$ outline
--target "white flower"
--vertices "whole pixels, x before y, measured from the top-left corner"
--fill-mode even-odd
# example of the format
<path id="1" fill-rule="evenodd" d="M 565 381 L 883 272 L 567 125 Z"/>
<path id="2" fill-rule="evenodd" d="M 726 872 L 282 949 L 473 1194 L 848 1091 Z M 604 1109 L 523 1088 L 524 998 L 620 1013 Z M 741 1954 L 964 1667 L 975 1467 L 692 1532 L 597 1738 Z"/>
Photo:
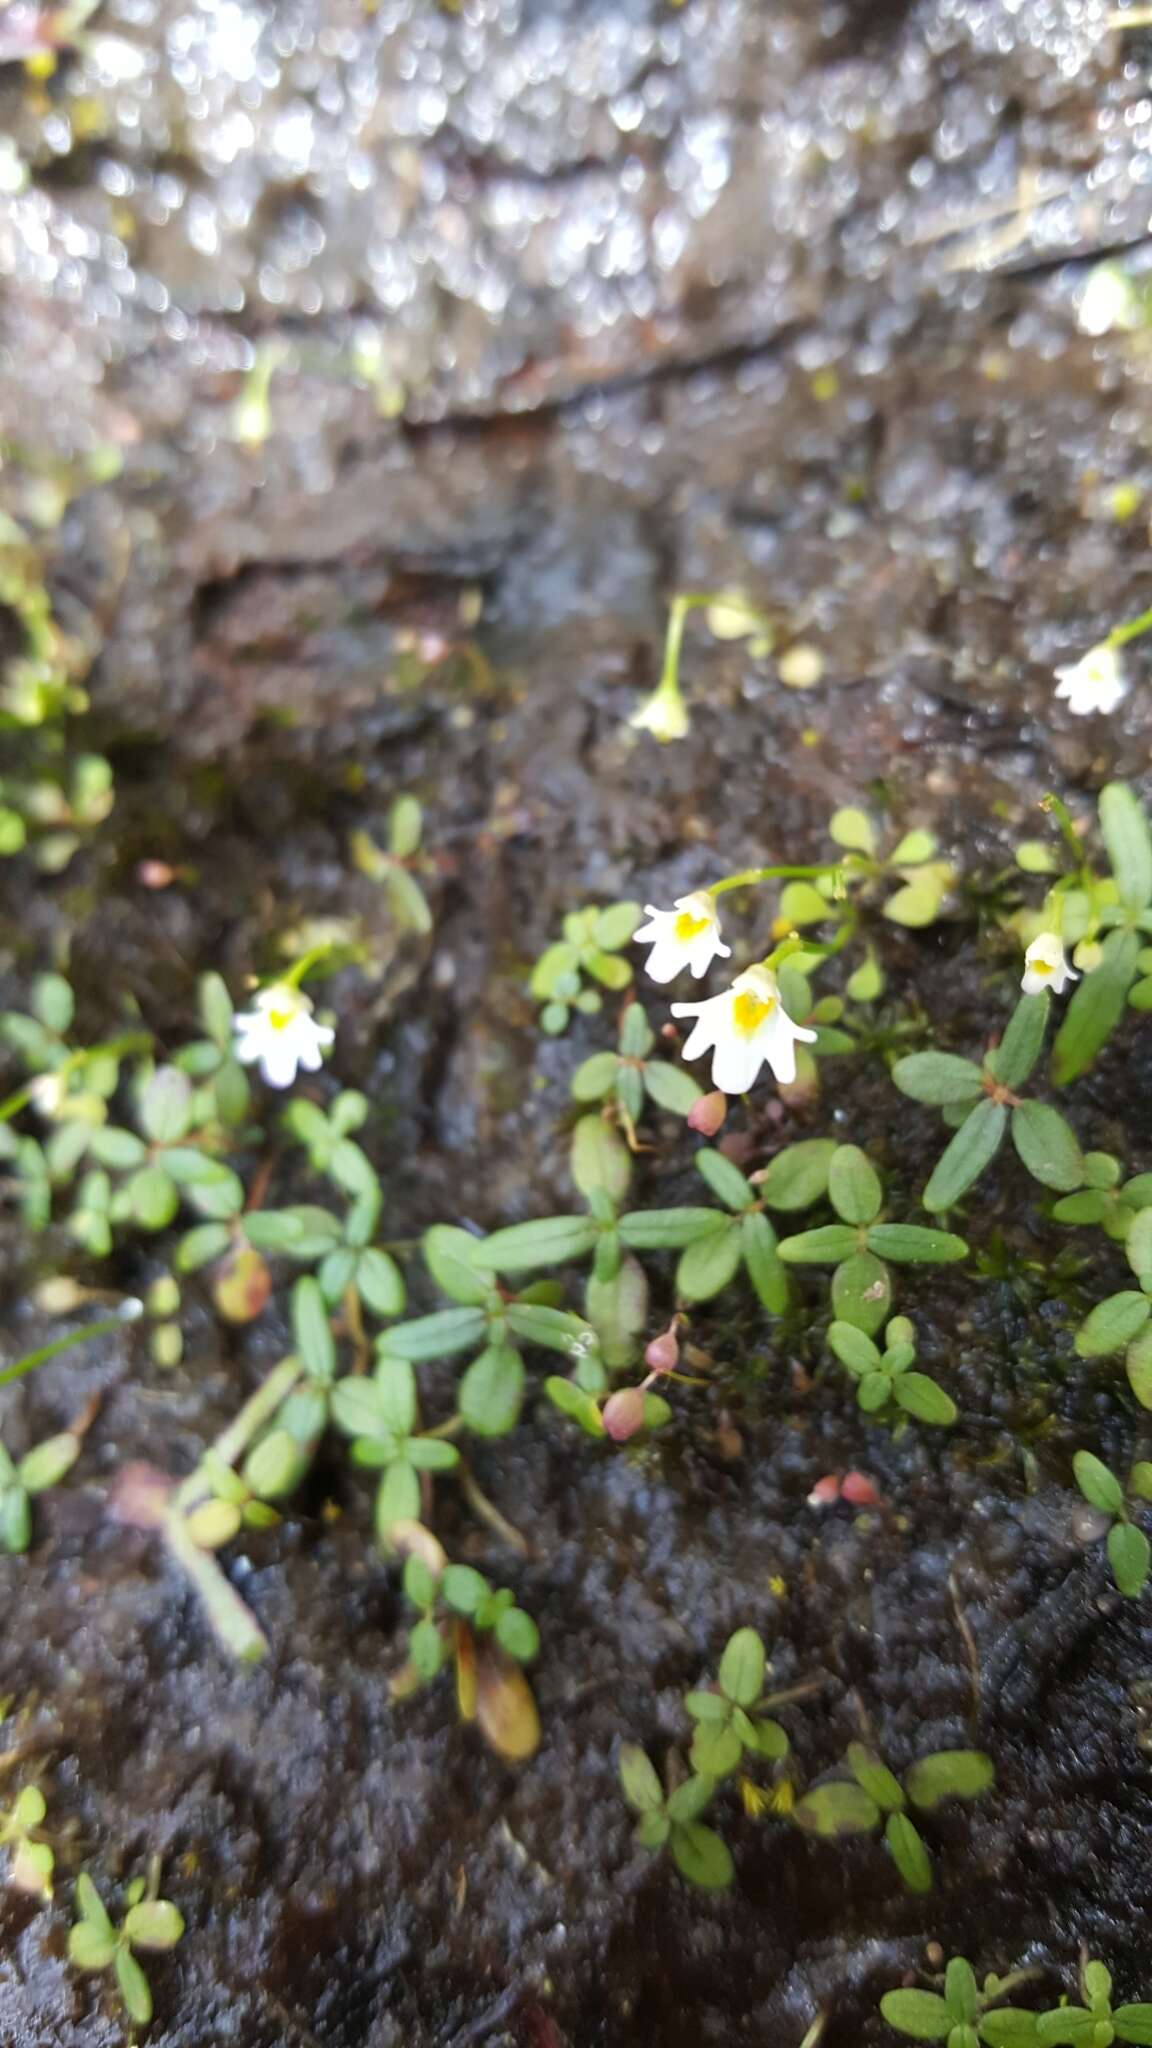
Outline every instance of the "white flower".
<path id="1" fill-rule="evenodd" d="M 285 982 L 259 990 L 252 1010 L 235 1016 L 236 1056 L 244 1065 L 259 1062 L 262 1076 L 271 1087 L 284 1088 L 292 1085 L 299 1067 L 311 1072 L 321 1068 L 323 1052 L 334 1040 L 333 1028 L 317 1025 L 312 1018 L 313 1002 L 298 988 Z"/>
<path id="2" fill-rule="evenodd" d="M 1131 281 L 1117 264 L 1103 263 L 1094 267 L 1088 278 L 1077 308 L 1077 319 L 1082 332 L 1097 338 L 1115 329 L 1131 329 L 1139 324 L 1140 314 L 1139 303 Z"/>
<path id="3" fill-rule="evenodd" d="M 633 940 L 653 946 L 645 970 L 654 981 L 669 983 L 687 966 L 696 978 L 703 977 L 714 957 L 729 957 L 732 949 L 721 942 L 719 916 L 715 900 L 707 891 L 700 890 L 676 899 L 674 909 L 666 912 L 646 904 L 645 909 L 650 922 L 636 931 Z"/>
<path id="4" fill-rule="evenodd" d="M 1060 667 L 1055 671 L 1058 685 L 1055 694 L 1067 700 L 1073 713 L 1084 716 L 1098 713 L 1109 714 L 1117 708 L 1127 694 L 1127 683 L 1119 653 L 1105 641 L 1091 648 L 1077 663 Z"/>
<path id="5" fill-rule="evenodd" d="M 1062 941 L 1056 933 L 1044 932 L 1027 947 L 1021 987 L 1026 995 L 1035 995 L 1048 988 L 1058 996 L 1068 983 L 1081 978 L 1067 963 Z"/>
<path id="6" fill-rule="evenodd" d="M 632 715 L 628 722 L 633 729 L 650 731 L 660 742 L 670 742 L 685 737 L 689 731 L 689 719 L 686 706 L 679 690 L 671 692 L 660 686 Z"/>
<path id="7" fill-rule="evenodd" d="M 684 1048 L 684 1058 L 692 1059 L 713 1048 L 712 1085 L 728 1094 L 743 1094 L 755 1083 L 762 1062 L 768 1062 L 777 1081 L 790 1084 L 796 1075 L 795 1041 L 814 1042 L 816 1032 L 797 1026 L 784 1012 L 775 975 L 766 967 L 756 965 L 738 976 L 726 993 L 698 1004 L 672 1004 L 673 1016 L 693 1016 L 698 1019 Z"/>

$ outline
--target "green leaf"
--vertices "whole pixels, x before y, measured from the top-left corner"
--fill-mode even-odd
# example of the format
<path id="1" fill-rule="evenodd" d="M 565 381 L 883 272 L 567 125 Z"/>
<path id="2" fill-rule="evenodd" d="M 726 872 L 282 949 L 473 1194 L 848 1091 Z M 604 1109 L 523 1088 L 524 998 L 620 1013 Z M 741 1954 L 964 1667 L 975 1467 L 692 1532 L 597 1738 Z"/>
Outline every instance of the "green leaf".
<path id="1" fill-rule="evenodd" d="M 1107 1195 L 1100 1190 L 1088 1189 L 1065 1197 L 1053 1206 L 1053 1219 L 1063 1223 L 1078 1224 L 1094 1224 L 1100 1222 L 1109 1212 L 1110 1204 Z"/>
<path id="2" fill-rule="evenodd" d="M 618 1766 L 620 1780 L 625 1798 L 634 1811 L 640 1814 L 662 1812 L 665 1804 L 663 1788 L 654 1767 L 645 1752 L 637 1746 L 624 1743 L 621 1747 Z"/>
<path id="3" fill-rule="evenodd" d="M 423 818 L 422 808 L 418 800 L 410 794 L 406 793 L 397 797 L 391 805 L 388 820 L 388 835 L 389 851 L 396 860 L 410 859 L 418 850 L 421 842 Z"/>
<path id="4" fill-rule="evenodd" d="M 887 1318 L 891 1304 L 891 1284 L 886 1264 L 870 1252 L 860 1252 L 839 1264 L 832 1277 L 831 1295 L 834 1314 L 837 1319 L 850 1323 L 872 1335 Z"/>
<path id="5" fill-rule="evenodd" d="M 143 1168 L 132 1175 L 125 1190 L 132 1212 L 143 1229 L 157 1232 L 167 1227 L 178 1213 L 180 1202 L 179 1190 L 170 1176 L 160 1166 L 152 1165 Z"/>
<path id="6" fill-rule="evenodd" d="M 776 1233 L 765 1215 L 751 1210 L 742 1217 L 740 1225 L 742 1255 L 752 1284 L 760 1302 L 772 1314 L 782 1314 L 788 1305 L 788 1285 L 787 1274 L 778 1257 Z"/>
<path id="7" fill-rule="evenodd" d="M 908 1371 L 897 1375 L 892 1381 L 891 1390 L 899 1407 L 924 1423 L 939 1426 L 950 1426 L 957 1420 L 958 1411 L 954 1402 L 931 1378 L 921 1373 Z"/>
<path id="8" fill-rule="evenodd" d="M 1046 990 L 1033 995 L 1021 996 L 1008 1023 L 1000 1045 L 988 1055 L 987 1065 L 995 1080 L 1008 1089 L 1016 1090 L 1030 1077 L 1040 1056 L 1049 1018 L 1050 998 Z"/>
<path id="9" fill-rule="evenodd" d="M 910 1096 L 911 1102 L 929 1102 L 941 1107 L 946 1102 L 969 1102 L 984 1094 L 984 1077 L 971 1059 L 957 1059 L 954 1053 L 908 1053 L 907 1059 L 898 1059 L 891 1074 L 902 1096 Z"/>
<path id="10" fill-rule="evenodd" d="M 661 1108 L 677 1116 L 686 1117 L 703 1093 L 698 1083 L 683 1069 L 667 1062 L 650 1060 L 645 1062 L 643 1069 L 643 1084 L 652 1100 Z"/>
<path id="11" fill-rule="evenodd" d="M 975 1107 L 962 1124 L 938 1161 L 922 1197 L 923 1206 L 931 1212 L 940 1212 L 953 1206 L 979 1177 L 996 1153 L 1003 1138 L 1007 1123 L 1007 1108 L 1001 1103 L 986 1099 Z"/>
<path id="12" fill-rule="evenodd" d="M 1144 1294 L 1135 1290 L 1123 1290 L 1107 1298 L 1093 1309 L 1076 1332 L 1075 1349 L 1080 1356 L 1087 1357 L 1108 1355 L 1124 1347 L 1144 1328 L 1152 1314 L 1152 1304 Z"/>
<path id="13" fill-rule="evenodd" d="M 1142 1209 L 1131 1224 L 1125 1243 L 1125 1254 L 1132 1269 L 1139 1277 L 1152 1272 L 1152 1209 Z"/>
<path id="14" fill-rule="evenodd" d="M 721 1153 L 705 1146 L 696 1153 L 694 1163 L 697 1170 L 720 1200 L 735 1213 L 742 1213 L 755 1201 L 755 1193 L 743 1173 Z"/>
<path id="15" fill-rule="evenodd" d="M 487 1347 L 465 1372 L 459 1384 L 458 1399 L 460 1412 L 467 1427 L 476 1434 L 491 1437 L 507 1434 L 515 1425 L 523 1402 L 525 1373 L 521 1355 L 508 1344 L 494 1344 Z"/>
<path id="16" fill-rule="evenodd" d="M 405 1290 L 403 1278 L 397 1265 L 390 1255 L 377 1248 L 369 1248 L 360 1253 L 355 1269 L 356 1285 L 363 1300 L 372 1313 L 382 1318 L 401 1314 L 405 1305 Z"/>
<path id="17" fill-rule="evenodd" d="M 452 1225 L 435 1225 L 425 1232 L 422 1247 L 425 1264 L 438 1285 L 453 1301 L 469 1306 L 478 1306 L 486 1302 L 494 1287 L 494 1277 L 485 1267 L 485 1242 Z"/>
<path id="18" fill-rule="evenodd" d="M 71 1928 L 68 1938 L 68 1956 L 73 1965 L 81 1970 L 102 1971 L 110 1965 L 116 1952 L 116 1937 L 111 1928 L 106 1932 L 88 1920 L 82 1920 Z"/>
<path id="19" fill-rule="evenodd" d="M 909 1797 L 920 1809 L 931 1810 L 948 1798 L 972 1798 L 980 1796 L 993 1785 L 995 1774 L 991 1760 L 983 1752 L 959 1749 L 934 1753 L 917 1760 L 905 1775 L 904 1784 Z"/>
<path id="20" fill-rule="evenodd" d="M 18 1482 L 29 1493 L 35 1495 L 47 1490 L 58 1483 L 71 1470 L 80 1454 L 82 1443 L 81 1439 L 70 1431 L 65 1431 L 43 1440 L 26 1453 L 20 1460 L 17 1467 Z"/>
<path id="21" fill-rule="evenodd" d="M 933 923 L 939 915 L 944 896 L 951 883 L 951 874 L 946 864 L 937 862 L 912 871 L 911 878 L 882 905 L 882 916 L 908 929 L 922 929 Z"/>
<path id="22" fill-rule="evenodd" d="M 827 1191 L 831 1161 L 837 1149 L 836 1141 L 831 1139 L 812 1139 L 799 1142 L 786 1148 L 771 1161 L 759 1185 L 760 1196 L 769 1207 L 788 1212 L 798 1211 L 815 1204 Z"/>
<path id="23" fill-rule="evenodd" d="M 175 1946 L 183 1936 L 185 1925 L 182 1915 L 170 1901 L 160 1899 L 142 1901 L 129 1909 L 123 1923 L 124 1931 L 131 1945 L 149 1950 L 164 1951 Z"/>
<path id="24" fill-rule="evenodd" d="M 953 2017 L 943 1999 L 935 1993 L 910 1989 L 889 1992 L 881 1999 L 880 2012 L 887 2023 L 899 2032 L 917 2039 L 936 2041 L 946 2040 L 952 2028 Z"/>
<path id="25" fill-rule="evenodd" d="M 569 1381 L 558 1376 L 550 1376 L 545 1380 L 543 1391 L 558 1411 L 577 1423 L 590 1436 L 601 1437 L 605 1434 L 598 1404 L 591 1395 Z"/>
<path id="26" fill-rule="evenodd" d="M 979 2008 L 979 1996 L 976 1978 L 970 1964 L 963 1957 L 953 1957 L 946 1966 L 944 1991 L 945 2001 L 953 2012 L 969 2024 L 976 2019 Z"/>
<path id="27" fill-rule="evenodd" d="M 572 1078 L 571 1092 L 577 1102 L 593 1102 L 601 1099 L 613 1089 L 621 1063 L 619 1055 L 611 1050 L 594 1054 L 580 1064 Z"/>
<path id="28" fill-rule="evenodd" d="M 502 1612 L 497 1619 L 494 1633 L 502 1649 L 520 1663 L 530 1662 L 538 1655 L 540 1644 L 539 1632 L 535 1623 L 529 1615 L 519 1608 L 513 1607 Z"/>
<path id="29" fill-rule="evenodd" d="M 494 1233 L 483 1241 L 482 1254 L 485 1264 L 497 1273 L 529 1271 L 542 1266 L 563 1265 L 581 1260 L 594 1248 L 598 1232 L 595 1220 L 584 1216 L 560 1216 L 509 1226 Z"/>
<path id="30" fill-rule="evenodd" d="M 677 1265 L 675 1284 L 678 1297 L 689 1302 L 710 1299 L 721 1291 L 732 1279 L 740 1264 L 742 1255 L 741 1222 L 736 1217 L 724 1220 L 706 1236 L 698 1238 L 685 1249 Z"/>
<path id="31" fill-rule="evenodd" d="M 407 1443 L 407 1455 L 410 1463 L 419 1471 L 445 1471 L 453 1469 L 459 1465 L 460 1455 L 455 1446 L 440 1439 L 429 1437 L 411 1437 Z"/>
<path id="32" fill-rule="evenodd" d="M 30 1006 L 35 1016 L 46 1029 L 61 1037 L 67 1033 L 74 1019 L 75 1003 L 71 986 L 63 976 L 53 973 L 43 973 L 34 978 L 31 990 Z"/>
<path id="33" fill-rule="evenodd" d="M 143 1141 L 133 1132 L 113 1126 L 103 1126 L 92 1131 L 88 1143 L 89 1153 L 98 1163 L 117 1171 L 127 1170 L 138 1166 L 147 1157 L 147 1149 Z"/>
<path id="34" fill-rule="evenodd" d="M 1040 2044 L 1066 2044 L 1066 2048 L 1096 2048 L 1095 2016 L 1082 2007 L 1064 2007 L 1037 2016 L 1035 2040 Z"/>
<path id="35" fill-rule="evenodd" d="M 830 1325 L 827 1333 L 829 1345 L 840 1362 L 857 1375 L 876 1371 L 880 1368 L 881 1354 L 869 1336 L 853 1324 L 835 1319 Z"/>
<path id="36" fill-rule="evenodd" d="M 1152 2004 L 1141 2003 L 1124 2005 L 1113 2009 L 1112 2018 L 1119 2041 L 1131 2044 L 1137 2044 L 1137 2048 L 1149 2048 L 1152 2043 Z"/>
<path id="37" fill-rule="evenodd" d="M 415 1428 L 417 1413 L 417 1387 L 412 1362 L 382 1352 L 378 1358 L 371 1384 L 380 1420 L 385 1428 L 395 1436 L 405 1437 Z M 355 1381 L 350 1377 L 336 1384 L 350 1390 Z"/>
<path id="38" fill-rule="evenodd" d="M 828 1192 L 833 1208 L 846 1224 L 865 1225 L 871 1223 L 879 1214 L 884 1196 L 879 1177 L 865 1153 L 855 1145 L 843 1145 L 837 1148 L 830 1163 Z"/>
<path id="39" fill-rule="evenodd" d="M 1109 932 L 1103 943 L 1100 964 L 1080 982 L 1072 996 L 1054 1043 L 1051 1068 L 1053 1080 L 1063 1086 L 1087 1070 L 1123 1013 L 1128 989 L 1135 973 L 1140 944 L 1138 934 L 1117 928 Z"/>
<path id="40" fill-rule="evenodd" d="M 1034 2048 L 1037 2041 L 1037 2014 L 1022 2009 L 1007 2007 L 985 2014 L 979 2022 L 979 2039 L 989 2048 Z"/>
<path id="41" fill-rule="evenodd" d="M 859 1243 L 859 1233 L 857 1229 L 841 1224 L 822 1226 L 785 1239 L 778 1245 L 778 1255 L 787 1264 L 829 1264 L 844 1260 L 856 1253 Z"/>
<path id="42" fill-rule="evenodd" d="M 1146 1323 L 1143 1329 L 1126 1349 L 1125 1368 L 1130 1386 L 1140 1404 L 1147 1409 L 1152 1409 L 1152 1325 Z"/>
<path id="43" fill-rule="evenodd" d="M 709 1890 L 725 1889 L 732 1881 L 734 1870 L 731 1856 L 724 1842 L 714 1830 L 699 1822 L 674 1825 L 670 1839 L 671 1855 L 681 1875 L 698 1888 Z"/>
<path id="44" fill-rule="evenodd" d="M 295 1281 L 292 1293 L 291 1308 L 295 1348 L 308 1375 L 317 1381 L 328 1382 L 335 1378 L 336 1355 L 328 1308 L 317 1281 L 308 1275 Z"/>
<path id="45" fill-rule="evenodd" d="M 643 1847 L 654 1850 L 661 1848 L 667 1843 L 671 1832 L 671 1823 L 664 1812 L 643 1815 L 635 1829 L 635 1839 Z"/>
<path id="46" fill-rule="evenodd" d="M 965 1240 L 954 1234 L 922 1227 L 902 1224 L 877 1224 L 868 1231 L 868 1248 L 881 1258 L 898 1263 L 920 1263 L 951 1264 L 964 1259 L 968 1254 L 968 1246 Z"/>
<path id="47" fill-rule="evenodd" d="M 882 1811 L 891 1812 L 901 1811 L 905 1804 L 904 1794 L 899 1781 L 879 1757 L 862 1743 L 854 1742 L 848 1748 L 847 1761 L 856 1781 Z"/>
<path id="48" fill-rule="evenodd" d="M 859 1784 L 849 1781 L 834 1780 L 814 1788 L 798 1801 L 793 1809 L 792 1818 L 805 1832 L 827 1838 L 869 1832 L 875 1829 L 880 1819 L 880 1811 L 875 1802 Z"/>
<path id="49" fill-rule="evenodd" d="M 848 850 L 874 855 L 877 843 L 875 827 L 866 813 L 857 807 L 842 807 L 835 812 L 829 822 L 829 834 L 837 844 Z"/>
<path id="50" fill-rule="evenodd" d="M 727 1220 L 716 1209 L 702 1206 L 688 1206 L 674 1209 L 628 1212 L 619 1219 L 620 1238 L 632 1249 L 641 1251 L 664 1250 L 681 1250 L 699 1238 L 710 1234 Z"/>
<path id="51" fill-rule="evenodd" d="M 1117 1521 L 1108 1533 L 1106 1548 L 1117 1588 L 1125 1597 L 1136 1597 L 1143 1589 L 1147 1581 L 1152 1560 L 1152 1547 L 1143 1531 L 1131 1523 Z"/>
<path id="52" fill-rule="evenodd" d="M 597 1337 L 604 1364 L 610 1372 L 622 1370 L 634 1358 L 638 1339 L 647 1325 L 649 1290 L 647 1275 L 632 1254 L 626 1254 L 609 1279 L 601 1279 L 593 1272 L 586 1285 L 585 1304 L 589 1321 Z"/>
<path id="53" fill-rule="evenodd" d="M 731 1636 L 722 1655 L 718 1675 L 721 1692 L 736 1705 L 746 1708 L 755 1704 L 763 1688 L 766 1664 L 765 1649 L 760 1637 L 751 1627 L 742 1627 Z"/>
<path id="54" fill-rule="evenodd" d="M 893 1812 L 888 1815 L 884 1832 L 885 1843 L 906 1888 L 913 1893 L 926 1894 L 932 1890 L 933 1880 L 931 1859 L 920 1835 L 909 1817 L 904 1812 Z"/>
<path id="55" fill-rule="evenodd" d="M 870 950 L 865 960 L 848 978 L 845 984 L 845 992 L 850 1001 L 868 1004 L 878 999 L 885 987 L 885 976 L 875 955 Z"/>
<path id="56" fill-rule="evenodd" d="M 596 913 L 593 928 L 593 937 L 597 947 L 609 952 L 616 951 L 629 943 L 643 916 L 641 905 L 629 899 L 607 906 Z"/>
<path id="57" fill-rule="evenodd" d="M 419 1520 L 421 1508 L 421 1496 L 418 1474 L 408 1459 L 397 1459 L 384 1470 L 377 1492 L 374 1507 L 374 1524 L 378 1540 L 387 1547 L 390 1539 L 390 1532 L 397 1522 Z"/>
<path id="58" fill-rule="evenodd" d="M 129 2018 L 138 2026 L 145 2026 L 150 2022 L 153 2010 L 151 1992 L 143 1970 L 126 1947 L 117 1947 L 114 1958 L 114 1973 Z"/>
<path id="59" fill-rule="evenodd" d="M 1105 786 L 1099 797 L 1100 826 L 1121 900 L 1129 909 L 1142 910 L 1152 901 L 1152 839 L 1143 807 L 1134 792 L 1126 784 L 1113 782 Z"/>
<path id="60" fill-rule="evenodd" d="M 190 1125 L 192 1108 L 192 1088 L 188 1077 L 173 1066 L 161 1066 L 147 1080 L 142 1091 L 140 1103 L 140 1120 L 146 1136 L 156 1144 L 173 1144 L 183 1137 Z"/>
<path id="61" fill-rule="evenodd" d="M 1083 1177 L 1083 1157 L 1076 1135 L 1054 1106 L 1029 1099 L 1013 1107 L 1011 1122 L 1012 1139 L 1017 1153 L 1030 1175 L 1044 1186 L 1066 1193 L 1079 1188 Z"/>
<path id="62" fill-rule="evenodd" d="M 601 1188 L 617 1203 L 627 1194 L 632 1172 L 631 1154 L 616 1128 L 599 1114 L 593 1113 L 580 1118 L 573 1129 L 570 1152 L 570 1169 L 575 1186 L 587 1197 Z"/>
<path id="63" fill-rule="evenodd" d="M 213 971 L 201 976 L 198 985 L 198 1007 L 200 1020 L 207 1036 L 222 1050 L 230 1046 L 233 1034 L 233 1005 L 226 985 L 221 976 Z"/>
<path id="64" fill-rule="evenodd" d="M 417 1363 L 448 1357 L 472 1347 L 485 1331 L 487 1318 L 479 1308 L 460 1306 L 391 1326 L 379 1340 L 379 1348 L 388 1355 L 405 1358 Z"/>
<path id="65" fill-rule="evenodd" d="M 739 1736 L 731 1726 L 703 1722 L 696 1728 L 691 1747 L 690 1760 L 694 1771 L 709 1779 L 718 1780 L 727 1776 L 739 1766 L 743 1752 L 743 1746 Z"/>
<path id="66" fill-rule="evenodd" d="M 799 928 L 825 921 L 834 915 L 832 905 L 810 882 L 798 880 L 787 883 L 781 894 L 779 914 L 786 924 Z"/>
<path id="67" fill-rule="evenodd" d="M 627 1059 L 645 1059 L 655 1045 L 655 1037 L 642 1005 L 637 1000 L 630 1000 L 626 1006 L 620 1022 L 618 1038 L 618 1051 L 620 1056 Z"/>
<path id="68" fill-rule="evenodd" d="M 115 1929 L 93 1880 L 84 1872 L 76 1878 L 75 1889 L 76 1906 L 83 1922 L 88 1923 L 111 1939 L 115 1938 Z"/>
<path id="69" fill-rule="evenodd" d="M 919 865 L 932 859 L 938 849 L 939 842 L 934 834 L 919 827 L 908 832 L 887 857 L 887 865 L 896 868 Z"/>

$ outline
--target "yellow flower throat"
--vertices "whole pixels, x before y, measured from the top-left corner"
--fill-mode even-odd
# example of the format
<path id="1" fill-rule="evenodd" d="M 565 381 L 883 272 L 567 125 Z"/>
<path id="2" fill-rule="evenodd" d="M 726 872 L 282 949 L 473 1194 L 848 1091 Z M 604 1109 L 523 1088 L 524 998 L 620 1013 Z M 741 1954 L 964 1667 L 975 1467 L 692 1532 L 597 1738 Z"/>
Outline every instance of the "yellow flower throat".
<path id="1" fill-rule="evenodd" d="M 776 997 L 770 997 L 763 1002 L 750 992 L 744 991 L 735 997 L 733 1004 L 733 1022 L 736 1030 L 743 1035 L 751 1036 L 776 1007 Z"/>
<path id="2" fill-rule="evenodd" d="M 675 919 L 674 932 L 676 939 L 682 942 L 688 942 L 707 929 L 711 922 L 709 917 L 694 917 L 690 912 L 683 911 Z"/>

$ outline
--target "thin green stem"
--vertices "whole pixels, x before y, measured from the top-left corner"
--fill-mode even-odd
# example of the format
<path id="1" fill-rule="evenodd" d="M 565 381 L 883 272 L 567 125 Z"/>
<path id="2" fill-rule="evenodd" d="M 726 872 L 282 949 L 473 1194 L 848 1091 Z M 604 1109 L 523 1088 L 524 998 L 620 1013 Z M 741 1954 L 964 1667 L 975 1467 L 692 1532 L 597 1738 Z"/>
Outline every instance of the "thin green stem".
<path id="1" fill-rule="evenodd" d="M 303 1369 L 298 1358 L 291 1356 L 282 1360 L 254 1392 L 215 1440 L 211 1448 L 217 1457 L 233 1468 L 260 1429 L 269 1421 L 303 1376 Z M 199 1465 L 176 1490 L 172 1499 L 173 1511 L 183 1514 L 213 1493 L 211 1482 Z"/>
<path id="2" fill-rule="evenodd" d="M 103 1335 L 123 1330 L 126 1326 L 120 1317 L 90 1324 L 79 1330 L 71 1332 L 32 1352 L 0 1371 L 0 1386 L 9 1384 L 76 1345 Z"/>
<path id="3" fill-rule="evenodd" d="M 127 1052 L 150 1050 L 153 1042 L 150 1033 L 127 1034 L 94 1047 L 76 1051 L 68 1055 L 58 1068 L 52 1070 L 53 1077 L 63 1079 L 99 1057 L 118 1057 Z M 34 1081 L 0 1103 L 0 1122 L 8 1121 L 34 1099 Z"/>
<path id="4" fill-rule="evenodd" d="M 1152 607 L 1138 616 L 1115 627 L 1106 635 L 1104 644 L 1110 647 L 1121 647 L 1152 629 Z"/>
<path id="5" fill-rule="evenodd" d="M 250 1611 L 231 1585 L 212 1555 L 198 1546 L 190 1535 L 183 1515 L 171 1507 L 161 1523 L 163 1536 L 171 1555 L 191 1582 L 203 1602 L 210 1623 L 222 1646 L 240 1662 L 251 1663 L 259 1660 L 268 1650 L 267 1639 Z"/>
<path id="6" fill-rule="evenodd" d="M 320 961 L 330 955 L 334 949 L 331 942 L 325 942 L 310 949 L 280 978 L 282 985 L 295 988 L 299 987 L 304 979 Z"/>
<path id="7" fill-rule="evenodd" d="M 772 879 L 808 879 L 841 874 L 844 869 L 843 861 L 813 865 L 771 865 L 743 870 L 708 887 L 705 893 L 715 896 L 739 887 L 749 886 Z"/>
<path id="8" fill-rule="evenodd" d="M 1040 799 L 1040 808 L 1055 818 L 1067 849 L 1073 858 L 1078 873 L 1084 873 L 1086 863 L 1083 843 L 1077 834 L 1069 811 L 1061 799 L 1052 792 L 1048 792 Z"/>

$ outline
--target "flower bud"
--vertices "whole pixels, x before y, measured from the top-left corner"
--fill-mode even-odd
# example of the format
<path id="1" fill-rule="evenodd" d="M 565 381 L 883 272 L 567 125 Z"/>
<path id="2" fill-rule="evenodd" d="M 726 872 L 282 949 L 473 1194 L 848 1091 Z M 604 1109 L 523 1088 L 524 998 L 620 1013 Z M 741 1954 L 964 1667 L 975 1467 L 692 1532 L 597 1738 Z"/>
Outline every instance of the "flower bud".
<path id="1" fill-rule="evenodd" d="M 700 1097 L 689 1112 L 686 1119 L 688 1127 L 704 1137 L 711 1138 L 720 1130 L 726 1118 L 728 1103 L 727 1096 L 719 1090 L 715 1090 Z"/>
<path id="2" fill-rule="evenodd" d="M 857 1471 L 849 1471 L 843 1478 L 840 1489 L 842 1499 L 854 1506 L 862 1507 L 878 1505 L 880 1497 L 872 1481 L 865 1475 Z"/>
<path id="3" fill-rule="evenodd" d="M 641 1389 L 637 1387 L 621 1390 L 610 1396 L 602 1411 L 602 1421 L 606 1433 L 616 1442 L 624 1442 L 643 1427 L 645 1410 L 644 1395 Z"/>
<path id="4" fill-rule="evenodd" d="M 667 1329 L 650 1341 L 645 1350 L 644 1361 L 653 1373 L 669 1373 L 674 1371 L 679 1361 L 679 1347 L 676 1321 L 672 1320 Z"/>
<path id="5" fill-rule="evenodd" d="M 807 1497 L 807 1505 L 814 1508 L 820 1508 L 834 1504 L 840 1497 L 841 1487 L 838 1475 L 828 1474 L 818 1480 Z"/>

